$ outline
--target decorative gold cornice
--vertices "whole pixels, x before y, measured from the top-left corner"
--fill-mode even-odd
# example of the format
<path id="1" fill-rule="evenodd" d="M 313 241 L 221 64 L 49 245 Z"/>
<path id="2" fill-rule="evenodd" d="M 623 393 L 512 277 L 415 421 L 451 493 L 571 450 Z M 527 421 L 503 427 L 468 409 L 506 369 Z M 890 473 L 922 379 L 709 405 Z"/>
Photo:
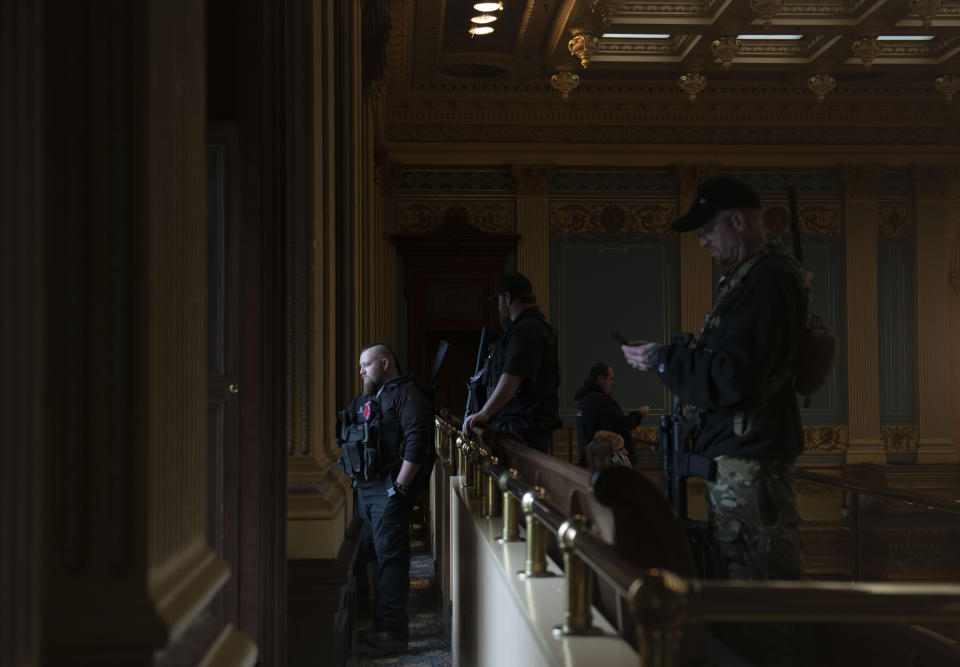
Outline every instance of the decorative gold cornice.
<path id="1" fill-rule="evenodd" d="M 720 170 L 716 167 L 686 166 L 677 166 L 674 170 L 674 176 L 680 193 L 691 192 L 698 186 L 705 181 L 718 175 Z"/>
<path id="2" fill-rule="evenodd" d="M 428 233 L 437 232 L 460 233 L 512 233 L 515 228 L 515 205 L 511 202 L 472 202 L 453 204 L 446 202 L 399 201 L 398 206 L 398 228 L 400 233 Z"/>
<path id="3" fill-rule="evenodd" d="M 676 207 L 671 204 L 619 202 L 579 202 L 575 203 L 553 203 L 550 207 L 550 236 L 561 236 L 579 233 L 647 233 L 667 236 L 675 234 L 670 225 L 676 218 Z"/>
<path id="4" fill-rule="evenodd" d="M 879 237 L 909 237 L 913 235 L 913 221 L 912 214 L 913 208 L 910 201 L 896 201 L 892 202 L 880 202 L 878 214 L 879 224 Z"/>
<path id="5" fill-rule="evenodd" d="M 550 193 L 551 180 L 556 170 L 555 165 L 536 165 L 532 166 L 511 166 L 511 174 L 515 182 L 516 192 L 517 197 L 548 197 Z"/>
<path id="6" fill-rule="evenodd" d="M 880 426 L 880 432 L 883 448 L 887 453 L 916 452 L 918 445 L 918 427 L 914 425 L 892 425 L 890 426 Z"/>
<path id="7" fill-rule="evenodd" d="M 606 144 L 634 144 L 737 145 L 752 144 L 893 146 L 897 145 L 940 146 L 960 145 L 960 125 L 953 128 L 922 127 L 904 128 L 892 134 L 888 127 L 871 126 L 864 118 L 864 124 L 856 127 L 802 126 L 765 126 L 752 124 L 748 114 L 731 126 L 716 126 L 717 119 L 709 116 L 690 118 L 687 124 L 679 124 L 675 114 L 651 113 L 648 118 L 602 125 L 586 125 L 550 124 L 546 118 L 521 124 L 481 124 L 434 122 L 425 117 L 410 123 L 391 123 L 388 127 L 388 140 L 405 142 L 496 143 L 502 142 L 574 144 L 583 143 Z M 731 122 L 731 117 L 725 117 L 722 122 Z M 666 121 L 674 124 L 662 125 Z"/>
<path id="8" fill-rule="evenodd" d="M 843 175 L 846 198 L 856 200 L 876 200 L 879 180 L 883 172 L 882 167 L 851 167 L 843 170 Z"/>
<path id="9" fill-rule="evenodd" d="M 804 452 L 809 453 L 844 453 L 847 449 L 849 444 L 848 427 L 844 425 L 828 425 L 824 426 L 812 425 L 803 427 L 804 443 Z"/>

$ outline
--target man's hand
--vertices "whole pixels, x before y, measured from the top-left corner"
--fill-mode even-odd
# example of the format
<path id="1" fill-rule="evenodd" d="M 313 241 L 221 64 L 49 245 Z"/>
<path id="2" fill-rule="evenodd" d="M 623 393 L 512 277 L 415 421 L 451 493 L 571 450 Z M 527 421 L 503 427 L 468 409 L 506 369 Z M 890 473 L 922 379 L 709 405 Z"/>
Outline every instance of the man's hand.
<path id="1" fill-rule="evenodd" d="M 652 370 L 657 358 L 662 344 L 644 341 L 635 341 L 627 345 L 621 346 L 625 359 L 630 366 L 641 371 L 647 371 Z"/>
<path id="2" fill-rule="evenodd" d="M 489 415 L 488 415 L 482 411 L 475 413 L 468 416 L 464 423 L 464 432 L 468 433 L 475 428 L 482 428 L 486 426 L 489 421 Z"/>
<path id="3" fill-rule="evenodd" d="M 643 405 L 639 409 L 632 411 L 632 414 L 637 414 L 641 419 L 645 417 L 649 414 L 650 409 L 649 405 Z"/>

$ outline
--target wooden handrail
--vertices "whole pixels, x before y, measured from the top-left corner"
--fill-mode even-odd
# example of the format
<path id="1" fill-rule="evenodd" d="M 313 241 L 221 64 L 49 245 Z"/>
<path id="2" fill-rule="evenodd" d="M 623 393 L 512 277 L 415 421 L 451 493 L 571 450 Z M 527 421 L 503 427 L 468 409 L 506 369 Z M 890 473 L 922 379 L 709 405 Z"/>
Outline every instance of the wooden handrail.
<path id="1" fill-rule="evenodd" d="M 845 479 L 797 468 L 796 473 L 797 478 L 833 486 L 846 491 L 872 495 L 911 504 L 960 515 L 960 501 L 943 499 L 919 493 L 887 488 L 863 483 L 854 483 Z"/>
<path id="2" fill-rule="evenodd" d="M 643 568 L 623 558 L 613 546 L 582 527 L 581 518 L 568 516 L 544 498 L 541 489 L 528 481 L 511 475 L 492 453 L 475 439 L 460 433 L 466 469 L 459 474 L 490 476 L 498 480 L 501 490 L 522 501 L 525 513 L 534 517 L 555 536 L 562 538 L 564 546 L 618 592 L 630 605 L 639 627 L 638 648 L 644 666 L 664 667 L 675 664 L 676 632 L 685 624 L 692 622 L 903 623 L 960 621 L 960 584 L 855 583 L 771 581 L 718 581 L 679 576 L 665 568 Z M 899 500 L 960 513 L 954 503 L 920 496 L 861 485 L 848 485 L 850 491 L 881 495 Z M 829 477 L 804 471 L 803 478 L 839 486 L 844 485 Z M 570 568 L 566 574 L 568 587 L 580 586 L 582 582 L 570 581 L 578 570 Z M 444 423 L 446 429 L 457 428 L 451 423 Z"/>

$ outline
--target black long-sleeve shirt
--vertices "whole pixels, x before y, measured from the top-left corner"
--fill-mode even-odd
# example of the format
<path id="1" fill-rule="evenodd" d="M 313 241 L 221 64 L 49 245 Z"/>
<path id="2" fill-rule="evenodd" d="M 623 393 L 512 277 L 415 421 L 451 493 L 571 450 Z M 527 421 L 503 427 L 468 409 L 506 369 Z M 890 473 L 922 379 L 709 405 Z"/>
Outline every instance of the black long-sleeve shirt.
<path id="1" fill-rule="evenodd" d="M 795 459 L 802 450 L 803 442 L 798 403 L 791 382 L 787 381 L 774 388 L 771 383 L 790 363 L 807 316 L 807 303 L 800 277 L 788 258 L 778 253 L 771 253 L 758 261 L 737 286 L 732 287 L 714 311 L 714 324 L 705 330 L 694 348 L 666 344 L 659 352 L 657 372 L 660 378 L 685 404 L 697 407 L 702 414 L 702 426 L 695 446 L 698 453 L 712 458 L 721 454 L 746 458 Z"/>
<path id="2" fill-rule="evenodd" d="M 600 429 L 618 433 L 623 438 L 631 463 L 636 465 L 636 453 L 630 432 L 642 421 L 642 416 L 639 412 L 624 413 L 615 399 L 594 382 L 586 380 L 574 397 L 577 402 L 577 429 L 579 464 L 584 465 L 584 450 Z"/>

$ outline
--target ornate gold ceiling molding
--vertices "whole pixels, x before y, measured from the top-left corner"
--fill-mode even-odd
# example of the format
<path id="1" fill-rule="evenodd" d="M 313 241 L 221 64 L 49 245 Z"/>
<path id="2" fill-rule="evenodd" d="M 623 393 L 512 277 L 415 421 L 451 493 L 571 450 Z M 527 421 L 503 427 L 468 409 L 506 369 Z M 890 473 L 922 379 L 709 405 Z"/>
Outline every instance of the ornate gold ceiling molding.
<path id="1" fill-rule="evenodd" d="M 842 227 L 842 206 L 838 203 L 804 204 L 797 209 L 801 232 L 828 238 L 837 238 L 841 235 Z M 783 201 L 769 200 L 762 206 L 762 216 L 765 228 L 770 232 L 775 234 L 788 233 L 790 223 L 788 202 Z"/>
<path id="2" fill-rule="evenodd" d="M 594 126 L 535 123 L 511 125 L 480 125 L 431 123 L 389 123 L 387 137 L 391 142 L 434 142 L 490 144 L 503 142 L 524 144 L 550 143 L 568 147 L 577 144 L 639 144 L 732 145 L 777 144 L 813 146 L 927 146 L 932 148 L 960 146 L 960 128 L 955 128 L 948 134 L 941 128 L 918 127 L 891 132 L 889 126 L 850 126 L 762 127 L 751 125 L 746 120 L 731 127 L 705 127 L 702 123 L 711 122 L 708 115 L 689 125 L 669 126 L 638 123 L 634 125 Z M 659 117 L 654 119 L 675 122 L 675 118 Z"/>
<path id="3" fill-rule="evenodd" d="M 879 236 L 888 238 L 909 237 L 913 235 L 912 202 L 904 201 L 893 201 L 879 203 L 878 217 L 879 227 L 878 225 Z"/>
<path id="4" fill-rule="evenodd" d="M 804 453 L 844 453 L 849 445 L 848 427 L 844 425 L 827 425 L 823 426 L 817 425 L 803 426 L 804 444 Z"/>
<path id="5" fill-rule="evenodd" d="M 453 233 L 476 232 L 491 234 L 496 233 L 511 233 L 515 231 L 515 205 L 511 202 L 463 202 L 455 204 L 444 202 L 405 201 L 401 199 L 398 203 L 398 231 L 402 233 L 430 233 L 443 230 Z"/>
<path id="6" fill-rule="evenodd" d="M 677 234 L 670 226 L 676 219 L 676 207 L 671 204 L 616 202 L 565 202 L 550 204 L 550 236 L 562 236 L 581 233 L 611 234 L 644 233 L 665 236 Z"/>
<path id="7" fill-rule="evenodd" d="M 639 17 L 648 17 L 654 14 L 692 14 L 708 16 L 713 14 L 724 0 L 708 0 L 702 1 L 664 3 L 640 2 L 625 2 L 616 14 L 614 19 L 635 19 Z"/>

